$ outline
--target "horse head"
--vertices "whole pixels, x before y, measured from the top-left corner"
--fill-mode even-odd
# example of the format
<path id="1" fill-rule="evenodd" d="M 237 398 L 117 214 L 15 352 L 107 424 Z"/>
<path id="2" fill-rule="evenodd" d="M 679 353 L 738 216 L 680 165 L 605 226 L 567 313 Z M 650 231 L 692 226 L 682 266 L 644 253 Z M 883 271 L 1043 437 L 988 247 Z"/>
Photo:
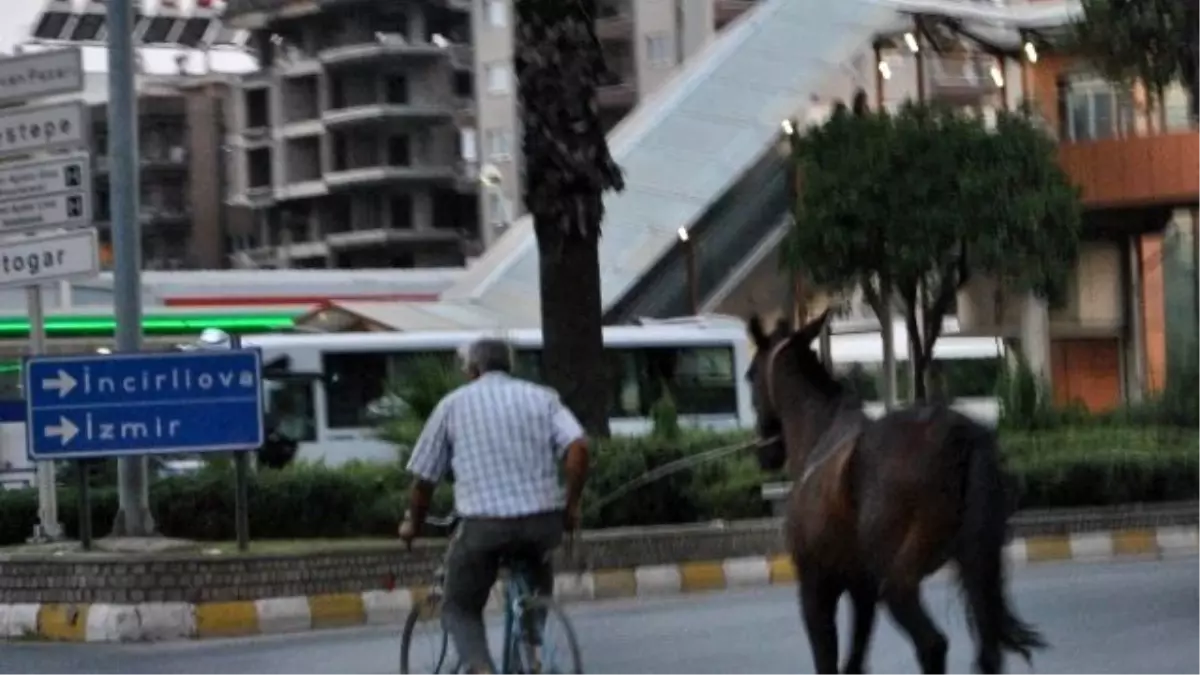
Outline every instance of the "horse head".
<path id="1" fill-rule="evenodd" d="M 812 349 L 812 343 L 824 329 L 830 314 L 829 310 L 794 333 L 785 320 L 779 320 L 772 332 L 767 333 L 758 315 L 749 320 L 749 334 L 755 345 L 755 353 L 746 376 L 751 386 L 751 396 L 757 419 L 756 426 L 760 441 L 758 452 L 759 463 L 764 470 L 773 471 L 783 468 L 788 459 L 786 446 L 783 440 L 784 422 L 789 414 L 803 414 L 810 404 L 840 394 L 841 389 Z"/>

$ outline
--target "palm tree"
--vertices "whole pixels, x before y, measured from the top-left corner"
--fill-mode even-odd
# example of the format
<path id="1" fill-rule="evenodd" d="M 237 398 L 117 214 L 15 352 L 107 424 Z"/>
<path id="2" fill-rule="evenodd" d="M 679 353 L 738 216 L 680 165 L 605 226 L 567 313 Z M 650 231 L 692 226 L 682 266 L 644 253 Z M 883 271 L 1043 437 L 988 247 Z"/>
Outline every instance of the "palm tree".
<path id="1" fill-rule="evenodd" d="M 603 351 L 598 245 L 604 209 L 601 197 L 607 189 L 623 190 L 622 172 L 611 157 L 597 109 L 596 90 L 606 70 L 600 45 L 594 30 L 595 0 L 514 0 L 516 20 L 514 56 L 522 123 L 522 144 L 525 163 L 524 202 L 533 219 L 539 250 L 544 377 L 554 387 L 591 435 L 608 435 L 608 383 Z"/>

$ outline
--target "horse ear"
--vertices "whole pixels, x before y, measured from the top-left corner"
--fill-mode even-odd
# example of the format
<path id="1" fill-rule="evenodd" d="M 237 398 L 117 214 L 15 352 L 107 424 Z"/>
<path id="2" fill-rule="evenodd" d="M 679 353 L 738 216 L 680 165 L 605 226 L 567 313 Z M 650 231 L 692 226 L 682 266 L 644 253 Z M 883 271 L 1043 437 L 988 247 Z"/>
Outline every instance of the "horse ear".
<path id="1" fill-rule="evenodd" d="M 799 332 L 797 337 L 800 344 L 807 346 L 821 334 L 828 320 L 831 313 L 831 309 L 827 308 L 818 318 L 803 327 Z"/>
<path id="2" fill-rule="evenodd" d="M 767 343 L 768 337 L 764 331 L 761 319 L 758 315 L 754 315 L 748 322 L 748 332 L 755 345 L 761 347 Z"/>

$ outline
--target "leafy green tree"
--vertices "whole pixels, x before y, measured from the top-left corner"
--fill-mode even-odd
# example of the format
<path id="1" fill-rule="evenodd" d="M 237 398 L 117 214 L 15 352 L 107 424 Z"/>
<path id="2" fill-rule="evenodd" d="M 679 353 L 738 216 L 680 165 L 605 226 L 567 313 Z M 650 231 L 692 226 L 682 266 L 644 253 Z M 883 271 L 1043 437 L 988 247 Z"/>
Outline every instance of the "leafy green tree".
<path id="1" fill-rule="evenodd" d="M 1164 90 L 1174 81 L 1181 81 L 1188 91 L 1190 112 L 1193 120 L 1197 118 L 1198 25 L 1200 21 L 1200 0 L 1082 0 L 1083 18 L 1074 24 L 1072 32 L 1072 47 L 1081 51 L 1101 74 L 1114 82 L 1129 83 L 1140 80 L 1162 103 Z"/>
<path id="2" fill-rule="evenodd" d="M 853 114 L 842 108 L 794 142 L 794 157 L 801 180 L 794 226 L 784 242 L 782 260 L 789 269 L 804 269 L 816 284 L 835 290 L 859 285 L 878 316 L 889 316 L 890 287 L 907 323 L 917 399 L 925 399 L 926 375 L 944 318 L 954 312 L 956 294 L 974 273 L 988 273 L 1014 288 L 1053 298 L 1062 290 L 1077 253 L 1080 225 L 1078 192 L 1057 164 L 1055 143 L 1023 116 L 1001 113 L 991 130 L 978 119 L 944 106 L 908 104 L 894 115 L 866 110 Z"/>
<path id="3" fill-rule="evenodd" d="M 523 128 L 522 144 L 525 163 L 524 202 L 533 219 L 539 249 L 543 368 L 546 382 L 557 390 L 591 435 L 608 435 L 607 376 L 604 363 L 598 242 L 604 213 L 602 195 L 607 189 L 623 190 L 623 174 L 610 155 L 596 102 L 596 91 L 607 70 L 594 28 L 595 0 L 515 0 L 516 27 L 514 57 Z"/>

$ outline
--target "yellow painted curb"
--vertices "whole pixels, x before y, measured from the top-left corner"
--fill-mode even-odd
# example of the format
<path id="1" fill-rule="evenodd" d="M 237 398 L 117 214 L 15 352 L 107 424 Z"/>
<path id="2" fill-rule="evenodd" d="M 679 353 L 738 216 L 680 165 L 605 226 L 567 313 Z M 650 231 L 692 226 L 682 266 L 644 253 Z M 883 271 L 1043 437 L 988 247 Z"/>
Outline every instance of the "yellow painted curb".
<path id="1" fill-rule="evenodd" d="M 772 584 L 790 583 L 797 581 L 798 575 L 792 560 L 790 556 L 784 554 L 770 557 L 768 560 L 769 570 L 769 579 Z"/>
<path id="2" fill-rule="evenodd" d="M 259 631 L 256 603 L 249 601 L 233 601 L 231 602 L 222 602 L 202 603 L 197 605 L 195 611 L 197 636 L 201 638 L 216 637 L 231 637 L 257 635 Z"/>
<path id="3" fill-rule="evenodd" d="M 724 589 L 727 585 L 723 563 L 719 561 L 686 562 L 680 565 L 681 588 L 683 592 L 692 592 Z"/>
<path id="4" fill-rule="evenodd" d="M 45 604 L 39 608 L 37 618 L 37 635 L 41 638 L 54 641 L 75 642 L 85 642 L 86 638 L 89 604 Z"/>
<path id="5" fill-rule="evenodd" d="M 360 593 L 322 595 L 309 597 L 310 614 L 313 628 L 319 628 L 341 626 L 360 625 L 366 622 L 365 604 Z"/>
<path id="6" fill-rule="evenodd" d="M 637 588 L 635 572 L 633 569 L 617 569 L 615 570 L 600 570 L 593 573 L 594 589 L 594 598 L 598 599 L 628 597 L 637 596 Z"/>
<path id="7" fill-rule="evenodd" d="M 1026 560 L 1030 562 L 1036 562 L 1066 560 L 1071 560 L 1073 556 L 1071 551 L 1070 538 L 1066 536 L 1045 536 L 1025 538 L 1026 552 Z"/>
<path id="8" fill-rule="evenodd" d="M 1122 530 L 1111 533 L 1113 551 L 1114 555 L 1120 556 L 1139 555 L 1156 555 L 1159 551 L 1156 532 L 1151 530 Z"/>

